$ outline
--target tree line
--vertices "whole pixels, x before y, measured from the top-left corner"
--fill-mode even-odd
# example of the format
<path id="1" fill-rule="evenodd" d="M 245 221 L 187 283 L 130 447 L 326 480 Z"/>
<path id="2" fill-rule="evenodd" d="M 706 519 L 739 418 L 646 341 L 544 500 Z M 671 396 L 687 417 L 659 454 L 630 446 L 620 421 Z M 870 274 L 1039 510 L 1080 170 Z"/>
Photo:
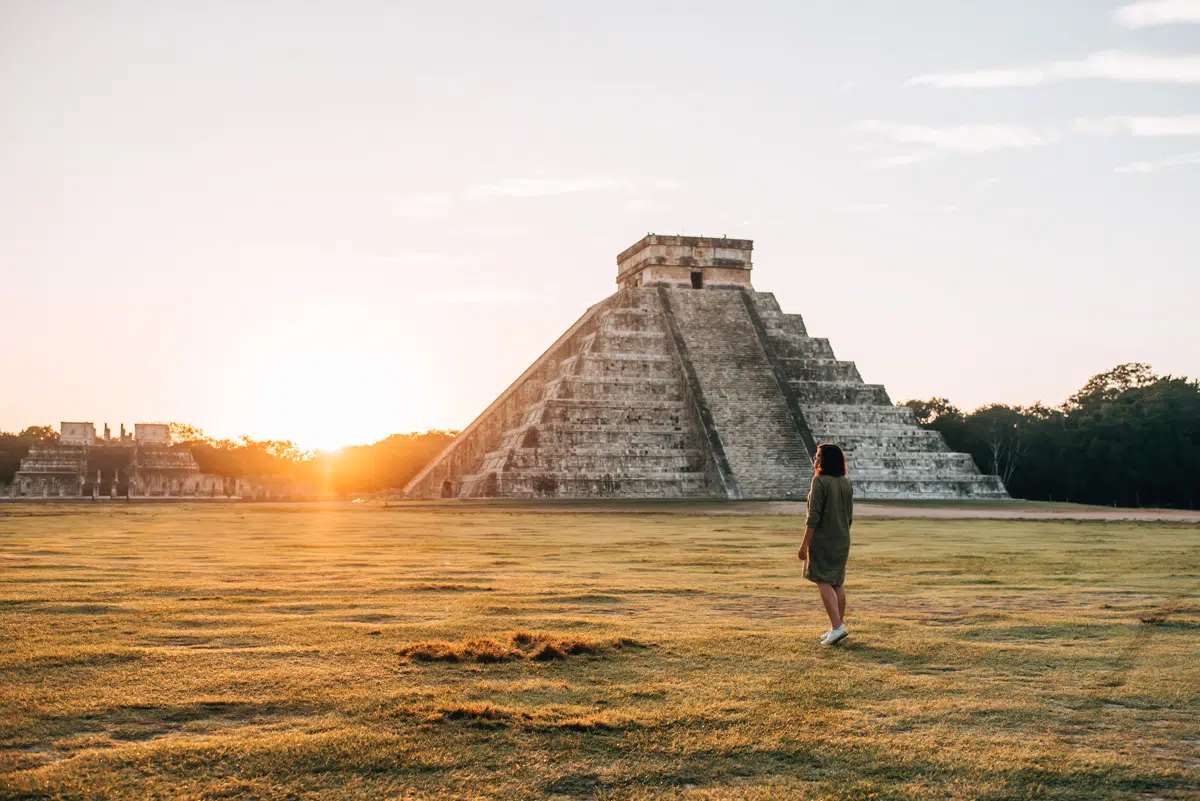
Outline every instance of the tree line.
<path id="1" fill-rule="evenodd" d="M 1059 406 L 989 404 L 966 414 L 944 398 L 905 401 L 922 427 L 941 432 L 952 450 L 971 454 L 982 472 L 999 475 L 1014 498 L 1134 507 L 1149 506 L 1195 509 L 1200 502 L 1200 381 L 1155 373 L 1147 363 L 1126 363 L 1093 377 Z"/>
<path id="2" fill-rule="evenodd" d="M 395 434 L 372 444 L 347 447 L 333 452 L 306 452 L 288 440 L 255 440 L 244 436 L 239 440 L 213 439 L 191 426 L 172 423 L 172 441 L 190 449 L 202 472 L 225 476 L 284 481 L 320 492 L 331 492 L 343 496 L 402 488 L 451 441 L 458 432 L 442 430 Z"/>
<path id="3" fill-rule="evenodd" d="M 51 426 L 30 426 L 17 433 L 0 431 L 0 486 L 11 484 L 21 462 L 31 447 L 37 444 L 56 441 L 60 434 Z"/>
<path id="4" fill-rule="evenodd" d="M 291 484 L 311 492 L 332 493 L 344 496 L 402 487 L 451 441 L 457 432 L 439 430 L 392 435 L 373 444 L 348 447 L 336 452 L 306 452 L 289 440 L 256 440 L 246 436 L 236 440 L 211 438 L 193 425 L 170 423 L 174 447 L 189 449 L 202 472 L 214 475 Z M 60 434 L 49 426 L 31 426 L 18 433 L 0 432 L 0 485 L 11 483 L 22 459 L 33 445 L 56 442 Z"/>
<path id="5" fill-rule="evenodd" d="M 1095 376 L 1059 406 L 989 404 L 966 414 L 945 398 L 905 401 L 922 427 L 939 431 L 953 451 L 969 453 L 983 472 L 999 475 L 1014 498 L 1126 506 L 1158 506 L 1195 509 L 1200 502 L 1200 381 L 1157 374 L 1145 363 L 1127 363 Z M 222 476 L 288 482 L 303 488 L 345 496 L 402 487 L 449 443 L 457 432 L 440 430 L 393 435 L 373 444 L 349 447 L 335 453 L 301 451 L 292 441 L 212 438 L 193 426 L 172 423 L 173 442 L 190 450 L 203 472 Z M 59 435 L 51 426 L 31 426 L 16 434 L 0 432 L 0 485 L 11 483 L 21 460 L 33 444 L 56 441 Z"/>

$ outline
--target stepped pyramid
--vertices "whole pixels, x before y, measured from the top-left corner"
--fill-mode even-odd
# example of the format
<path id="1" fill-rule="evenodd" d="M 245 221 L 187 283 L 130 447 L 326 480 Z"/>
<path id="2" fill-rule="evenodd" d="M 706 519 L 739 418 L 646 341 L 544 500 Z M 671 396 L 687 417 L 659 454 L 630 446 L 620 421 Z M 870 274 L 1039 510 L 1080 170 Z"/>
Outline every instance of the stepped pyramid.
<path id="1" fill-rule="evenodd" d="M 871 499 L 928 498 L 939 499 L 1008 497 L 998 477 L 981 475 L 969 455 L 950 452 L 939 432 L 919 428 L 910 409 L 893 405 L 882 385 L 865 384 L 853 362 L 837 360 L 827 339 L 809 336 L 801 316 L 783 313 L 773 294 L 754 291 L 750 281 L 752 240 L 649 235 L 618 256 L 618 292 L 592 307 L 404 488 L 408 498 L 664 498 L 803 498 L 807 493 L 816 443 L 832 440 L 845 450 L 857 497 Z"/>

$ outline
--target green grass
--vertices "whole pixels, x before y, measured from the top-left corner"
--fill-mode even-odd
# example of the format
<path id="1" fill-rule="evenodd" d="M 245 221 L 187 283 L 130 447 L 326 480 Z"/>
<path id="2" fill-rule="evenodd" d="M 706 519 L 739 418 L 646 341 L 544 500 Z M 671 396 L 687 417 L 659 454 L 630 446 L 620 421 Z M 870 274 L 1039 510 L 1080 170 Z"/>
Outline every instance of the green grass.
<path id="1" fill-rule="evenodd" d="M 0 798 L 494 798 L 1103 799 L 1195 798 L 1200 774 L 1200 527 L 1186 524 L 865 518 L 856 523 L 848 584 L 851 636 L 844 646 L 822 651 L 815 638 L 825 627 L 814 589 L 799 577 L 797 519 L 778 515 L 709 516 L 705 505 L 615 515 L 568 507 L 530 512 L 515 506 L 393 509 L 239 505 L 0 507 Z"/>

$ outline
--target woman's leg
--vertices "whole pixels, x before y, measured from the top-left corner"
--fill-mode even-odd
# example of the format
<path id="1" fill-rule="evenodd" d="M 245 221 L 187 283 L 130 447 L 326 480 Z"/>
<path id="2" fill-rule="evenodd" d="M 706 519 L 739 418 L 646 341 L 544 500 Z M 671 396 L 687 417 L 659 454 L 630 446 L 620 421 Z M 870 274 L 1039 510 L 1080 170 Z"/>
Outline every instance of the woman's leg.
<path id="1" fill-rule="evenodd" d="M 837 599 L 839 615 L 839 618 L 843 623 L 845 618 L 846 600 L 844 585 L 841 584 L 833 586 Z"/>
<path id="2" fill-rule="evenodd" d="M 823 604 L 828 615 L 833 629 L 838 628 L 842 623 L 842 618 L 839 608 L 839 601 L 838 596 L 833 586 L 828 584 L 819 584 L 818 586 Z"/>

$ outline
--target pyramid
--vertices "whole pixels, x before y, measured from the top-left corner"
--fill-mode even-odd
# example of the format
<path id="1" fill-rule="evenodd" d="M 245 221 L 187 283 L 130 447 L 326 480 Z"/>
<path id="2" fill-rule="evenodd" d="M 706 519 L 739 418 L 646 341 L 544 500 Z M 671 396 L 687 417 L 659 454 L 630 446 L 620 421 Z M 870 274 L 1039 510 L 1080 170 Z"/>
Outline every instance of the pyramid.
<path id="1" fill-rule="evenodd" d="M 844 448 L 857 497 L 868 499 L 1008 498 L 998 477 L 981 475 L 970 455 L 951 452 L 939 432 L 919 428 L 909 408 L 895 406 L 882 385 L 865 383 L 853 362 L 837 360 L 827 338 L 810 337 L 800 315 L 783 313 L 773 294 L 755 291 L 751 283 L 753 241 L 737 239 L 649 235 L 618 256 L 617 292 L 590 308 L 404 489 L 407 498 L 671 498 L 800 499 L 808 492 L 816 443 L 830 440 Z"/>

